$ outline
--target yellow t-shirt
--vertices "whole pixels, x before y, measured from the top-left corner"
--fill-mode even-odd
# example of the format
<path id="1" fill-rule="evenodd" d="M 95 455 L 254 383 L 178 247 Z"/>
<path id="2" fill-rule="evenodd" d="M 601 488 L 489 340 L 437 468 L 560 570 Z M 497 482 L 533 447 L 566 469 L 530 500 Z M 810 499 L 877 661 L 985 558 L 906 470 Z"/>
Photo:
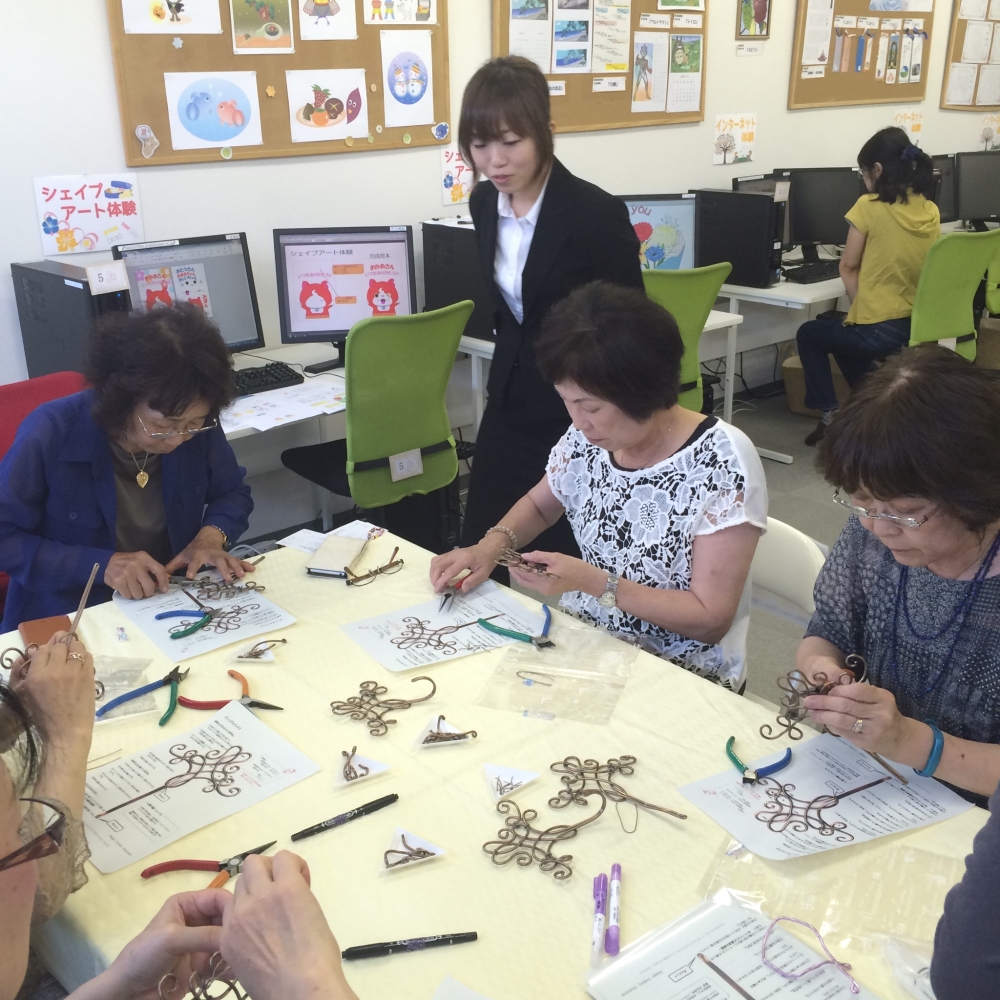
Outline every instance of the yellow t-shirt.
<path id="1" fill-rule="evenodd" d="M 937 206 L 920 195 L 910 192 L 907 203 L 899 201 L 893 204 L 879 201 L 876 194 L 864 194 L 846 215 L 846 219 L 867 237 L 860 268 L 858 292 L 845 321 L 849 324 L 871 324 L 910 316 L 917 285 L 925 258 L 931 246 L 940 234 L 940 214 Z"/>

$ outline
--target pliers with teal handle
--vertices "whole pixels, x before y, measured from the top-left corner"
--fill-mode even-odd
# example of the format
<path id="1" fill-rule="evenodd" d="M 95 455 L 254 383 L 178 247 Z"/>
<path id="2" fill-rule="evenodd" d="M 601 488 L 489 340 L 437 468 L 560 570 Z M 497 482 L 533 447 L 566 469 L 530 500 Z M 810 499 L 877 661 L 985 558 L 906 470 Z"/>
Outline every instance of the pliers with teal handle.
<path id="1" fill-rule="evenodd" d="M 544 622 L 541 634 L 537 636 L 533 636 L 514 630 L 504 628 L 484 619 L 478 619 L 479 625 L 496 634 L 527 643 L 531 644 L 540 649 L 556 646 L 554 642 L 547 637 L 551 624 L 551 612 L 548 606 L 543 603 Z"/>
<path id="2" fill-rule="evenodd" d="M 168 685 L 171 689 L 169 705 L 166 711 L 159 721 L 159 726 L 164 726 L 172 716 L 177 706 L 178 690 L 178 684 L 189 674 L 189 669 L 181 672 L 180 667 L 176 666 L 163 678 L 121 695 L 102 706 L 96 711 L 96 718 L 100 719 L 107 713 L 117 706 Z"/>
<path id="3" fill-rule="evenodd" d="M 728 738 L 726 746 L 726 754 L 737 769 L 741 771 L 743 783 L 749 785 L 753 785 L 759 780 L 777 772 L 791 764 L 792 752 L 790 748 L 786 748 L 783 757 L 776 762 L 754 770 L 748 767 L 737 755 L 734 750 L 735 736 Z"/>
<path id="4" fill-rule="evenodd" d="M 180 639 L 191 635 L 211 623 L 212 619 L 220 614 L 221 610 L 211 608 L 200 601 L 190 592 L 186 592 L 198 607 L 201 613 L 201 618 L 189 625 L 172 628 L 169 633 L 171 639 Z M 154 620 L 161 620 L 180 617 L 189 619 L 198 612 L 179 610 L 171 610 L 154 615 Z"/>

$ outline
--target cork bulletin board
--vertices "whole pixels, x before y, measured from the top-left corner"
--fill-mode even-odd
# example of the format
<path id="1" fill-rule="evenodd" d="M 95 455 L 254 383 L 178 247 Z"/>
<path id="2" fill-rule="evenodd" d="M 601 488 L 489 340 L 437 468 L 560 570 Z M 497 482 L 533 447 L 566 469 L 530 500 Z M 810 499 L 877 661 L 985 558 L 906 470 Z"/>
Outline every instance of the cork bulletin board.
<path id="1" fill-rule="evenodd" d="M 788 108 L 793 109 L 878 104 L 895 104 L 924 101 L 926 92 L 926 71 L 933 31 L 933 0 L 903 0 L 907 10 L 880 11 L 880 0 L 798 0 L 789 89 Z"/>
<path id="2" fill-rule="evenodd" d="M 702 121 L 705 117 L 706 53 L 707 0 L 631 0 L 631 4 L 588 0 L 493 0 L 493 56 L 518 54 L 536 61 L 549 81 L 552 115 L 558 132 L 591 131 Z"/>
<path id="3" fill-rule="evenodd" d="M 298 156 L 446 144 L 450 141 L 447 0 L 180 0 L 107 0 L 126 163 L 134 166 Z"/>
<path id="4" fill-rule="evenodd" d="M 947 55 L 940 104 L 943 109 L 980 112 L 1000 111 L 1000 0 L 954 0 Z"/>

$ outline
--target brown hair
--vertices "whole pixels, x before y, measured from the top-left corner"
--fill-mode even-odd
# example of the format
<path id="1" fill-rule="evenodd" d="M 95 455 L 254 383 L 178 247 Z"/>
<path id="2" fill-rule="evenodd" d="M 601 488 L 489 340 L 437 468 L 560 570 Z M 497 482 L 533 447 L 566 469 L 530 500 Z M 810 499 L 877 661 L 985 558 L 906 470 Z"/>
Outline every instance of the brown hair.
<path id="1" fill-rule="evenodd" d="M 589 393 L 609 402 L 637 422 L 649 419 L 655 411 L 672 407 L 677 403 L 683 343 L 674 317 L 640 290 L 597 280 L 577 289 L 550 310 L 535 348 L 536 361 L 543 377 L 554 383 L 572 381 Z"/>
<path id="2" fill-rule="evenodd" d="M 548 84 L 544 76 L 534 63 L 524 57 L 508 56 L 488 61 L 473 75 L 464 92 L 458 130 L 458 145 L 466 164 L 473 165 L 471 146 L 473 141 L 499 141 L 506 130 L 534 141 L 538 156 L 537 177 L 549 168 L 554 158 L 554 143 L 550 126 L 551 118 Z"/>
<path id="3" fill-rule="evenodd" d="M 830 484 L 852 494 L 862 489 L 880 502 L 909 497 L 931 500 L 971 529 L 979 533 L 1000 519 L 1000 433 L 996 430 L 1000 406 L 1000 378 L 996 372 L 978 367 L 946 348 L 930 344 L 905 349 L 892 357 L 864 380 L 829 426 L 819 448 L 816 465 Z"/>

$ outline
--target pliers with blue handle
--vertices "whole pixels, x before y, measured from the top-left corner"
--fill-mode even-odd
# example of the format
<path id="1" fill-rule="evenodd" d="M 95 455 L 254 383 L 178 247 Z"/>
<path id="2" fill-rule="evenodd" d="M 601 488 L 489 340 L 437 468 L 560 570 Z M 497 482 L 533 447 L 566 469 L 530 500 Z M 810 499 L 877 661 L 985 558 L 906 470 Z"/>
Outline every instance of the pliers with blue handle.
<path id="1" fill-rule="evenodd" d="M 178 684 L 189 674 L 189 669 L 181 672 L 180 667 L 176 666 L 163 678 L 121 695 L 96 710 L 96 718 L 100 719 L 111 710 L 124 703 L 168 685 L 171 689 L 169 705 L 166 711 L 159 721 L 159 726 L 164 726 L 172 716 L 177 706 L 178 694 Z"/>
<path id="2" fill-rule="evenodd" d="M 186 592 L 198 607 L 201 613 L 200 619 L 188 626 L 171 630 L 170 639 L 179 639 L 184 638 L 207 626 L 221 612 L 202 603 L 193 594 Z M 161 620 L 180 617 L 189 619 L 198 612 L 182 610 L 173 610 L 160 613 L 154 616 L 154 620 Z"/>
<path id="3" fill-rule="evenodd" d="M 783 757 L 776 762 L 754 770 L 748 767 L 736 754 L 734 749 L 735 737 L 728 738 L 726 746 L 726 754 L 737 769 L 742 772 L 742 780 L 744 784 L 753 785 L 759 780 L 780 771 L 791 763 L 792 753 L 791 748 L 786 748 Z"/>
<path id="4" fill-rule="evenodd" d="M 551 612 L 548 606 L 543 603 L 544 622 L 541 634 L 537 636 L 533 636 L 517 631 L 503 628 L 485 619 L 478 619 L 479 625 L 496 634 L 531 644 L 540 649 L 556 646 L 554 642 L 547 637 L 551 624 Z"/>

